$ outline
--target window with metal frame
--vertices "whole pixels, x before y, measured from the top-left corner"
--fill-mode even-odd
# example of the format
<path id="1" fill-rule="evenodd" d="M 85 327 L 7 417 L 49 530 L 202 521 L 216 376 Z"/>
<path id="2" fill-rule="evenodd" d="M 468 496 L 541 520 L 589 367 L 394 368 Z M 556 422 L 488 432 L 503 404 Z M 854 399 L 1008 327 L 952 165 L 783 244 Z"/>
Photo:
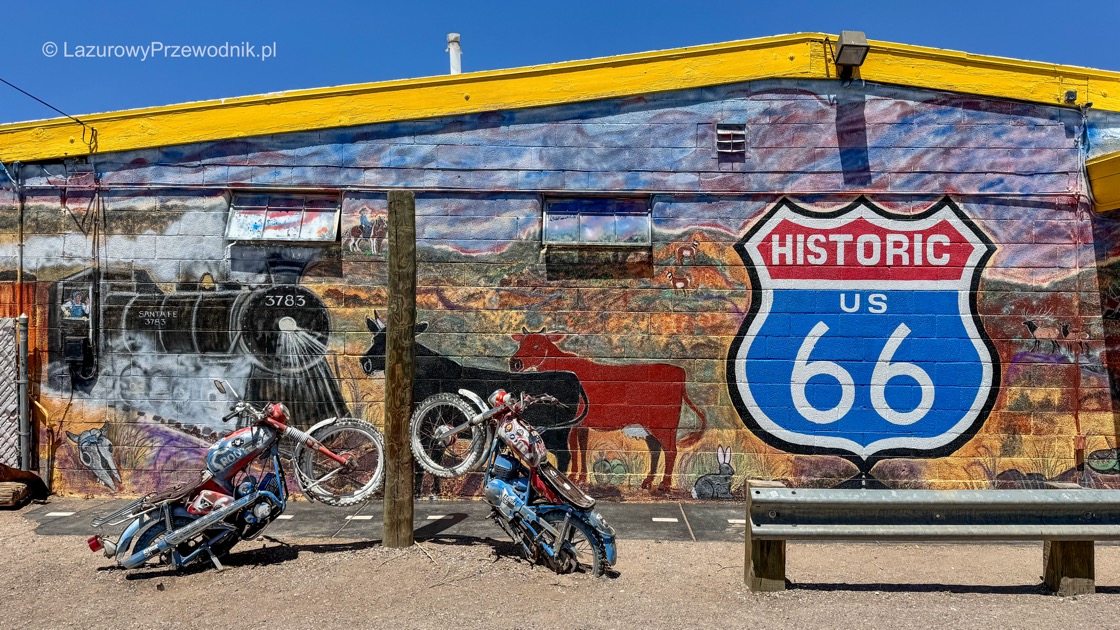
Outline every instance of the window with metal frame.
<path id="1" fill-rule="evenodd" d="M 232 240 L 287 241 L 330 242 L 337 240 L 341 201 L 339 195 L 247 192 L 233 194 L 227 223 L 226 238 Z"/>
<path id="2" fill-rule="evenodd" d="M 567 198 L 547 198 L 544 204 L 544 218 L 543 241 L 545 245 L 627 246 L 650 246 L 652 241 L 652 223 L 649 198 L 633 197 L 571 197 Z"/>

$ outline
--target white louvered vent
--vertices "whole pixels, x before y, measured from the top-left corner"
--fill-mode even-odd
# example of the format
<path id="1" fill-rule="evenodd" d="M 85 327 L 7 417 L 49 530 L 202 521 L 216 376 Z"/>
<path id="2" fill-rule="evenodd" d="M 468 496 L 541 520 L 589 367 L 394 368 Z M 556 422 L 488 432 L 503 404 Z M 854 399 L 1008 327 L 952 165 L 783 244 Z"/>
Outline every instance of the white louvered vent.
<path id="1" fill-rule="evenodd" d="M 745 124 L 725 123 L 716 123 L 716 152 L 722 158 L 745 158 L 747 146 Z"/>

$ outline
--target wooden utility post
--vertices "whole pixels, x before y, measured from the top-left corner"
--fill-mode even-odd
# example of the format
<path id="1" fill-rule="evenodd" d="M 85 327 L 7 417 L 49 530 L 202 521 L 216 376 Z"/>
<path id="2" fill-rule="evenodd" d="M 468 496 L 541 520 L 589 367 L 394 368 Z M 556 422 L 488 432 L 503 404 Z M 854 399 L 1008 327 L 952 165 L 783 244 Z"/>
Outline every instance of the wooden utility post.
<path id="1" fill-rule="evenodd" d="M 416 316 L 416 278 L 415 197 L 413 192 L 393 191 L 388 193 L 388 320 L 386 333 L 385 474 L 383 545 L 394 549 L 413 546 L 413 458 L 410 450 L 408 428 L 411 412 L 414 374 L 414 335 Z"/>

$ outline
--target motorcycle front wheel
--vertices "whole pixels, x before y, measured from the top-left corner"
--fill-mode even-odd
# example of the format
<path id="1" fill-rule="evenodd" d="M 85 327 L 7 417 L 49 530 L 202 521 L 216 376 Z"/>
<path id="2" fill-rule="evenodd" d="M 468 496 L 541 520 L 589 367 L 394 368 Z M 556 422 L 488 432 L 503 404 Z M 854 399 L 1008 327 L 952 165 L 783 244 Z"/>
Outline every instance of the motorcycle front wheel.
<path id="1" fill-rule="evenodd" d="M 431 395 L 419 404 L 412 415 L 409 428 L 411 448 L 418 463 L 426 470 L 436 476 L 445 478 L 459 476 L 470 471 L 483 461 L 484 452 L 489 442 L 488 432 L 484 426 L 463 426 L 479 412 L 460 396 L 449 393 Z M 456 432 L 455 427 L 464 427 Z"/>
<path id="2" fill-rule="evenodd" d="M 602 575 L 604 568 L 604 554 L 598 538 L 587 524 L 576 518 L 571 518 L 565 539 L 560 543 L 556 558 L 548 559 L 553 569 L 559 573 L 586 572 L 598 577 Z M 565 512 L 558 510 L 542 514 L 541 519 L 547 521 L 554 529 L 560 529 L 566 516 Z M 555 545 L 555 537 L 546 531 L 544 535 L 551 547 Z"/>
<path id="3" fill-rule="evenodd" d="M 383 440 L 379 430 L 367 422 L 353 418 L 341 418 L 336 421 L 314 430 L 310 435 L 335 454 L 352 457 L 350 466 L 343 466 L 331 458 L 302 444 L 298 445 L 293 455 L 297 475 L 297 482 L 305 495 L 328 505 L 343 507 L 366 501 L 382 486 L 384 471 Z"/>

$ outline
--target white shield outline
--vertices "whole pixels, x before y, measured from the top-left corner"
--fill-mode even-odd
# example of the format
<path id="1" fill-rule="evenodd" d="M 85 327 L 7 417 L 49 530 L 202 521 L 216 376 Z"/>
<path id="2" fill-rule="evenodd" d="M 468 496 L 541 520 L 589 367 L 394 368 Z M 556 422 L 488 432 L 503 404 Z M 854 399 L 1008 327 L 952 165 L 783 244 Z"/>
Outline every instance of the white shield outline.
<path id="1" fill-rule="evenodd" d="M 914 215 L 899 215 L 887 212 L 861 196 L 850 205 L 835 211 L 813 212 L 783 198 L 754 225 L 735 246 L 751 275 L 752 297 L 750 308 L 729 351 L 727 367 L 728 384 L 733 403 L 747 427 L 769 444 L 786 451 L 810 454 L 833 454 L 865 460 L 872 457 L 905 456 L 935 457 L 949 454 L 973 436 L 987 418 L 999 390 L 999 357 L 994 345 L 983 329 L 976 307 L 975 297 L 983 267 L 997 249 L 990 239 L 967 218 L 950 198 L 946 197 L 921 213 Z M 757 246 L 784 219 L 802 226 L 833 230 L 861 218 L 874 225 L 896 231 L 917 231 L 927 229 L 943 221 L 949 222 L 973 247 L 964 272 L 958 280 L 891 280 L 890 290 L 918 290 L 957 291 L 959 312 L 966 332 L 982 363 L 982 382 L 970 407 L 951 428 L 936 437 L 899 436 L 881 439 L 864 446 L 847 438 L 790 431 L 768 417 L 755 400 L 746 377 L 746 357 L 772 306 L 775 289 L 837 289 L 837 282 L 829 280 L 773 280 Z M 843 282 L 843 289 L 863 290 L 884 288 L 881 280 L 852 280 Z"/>

